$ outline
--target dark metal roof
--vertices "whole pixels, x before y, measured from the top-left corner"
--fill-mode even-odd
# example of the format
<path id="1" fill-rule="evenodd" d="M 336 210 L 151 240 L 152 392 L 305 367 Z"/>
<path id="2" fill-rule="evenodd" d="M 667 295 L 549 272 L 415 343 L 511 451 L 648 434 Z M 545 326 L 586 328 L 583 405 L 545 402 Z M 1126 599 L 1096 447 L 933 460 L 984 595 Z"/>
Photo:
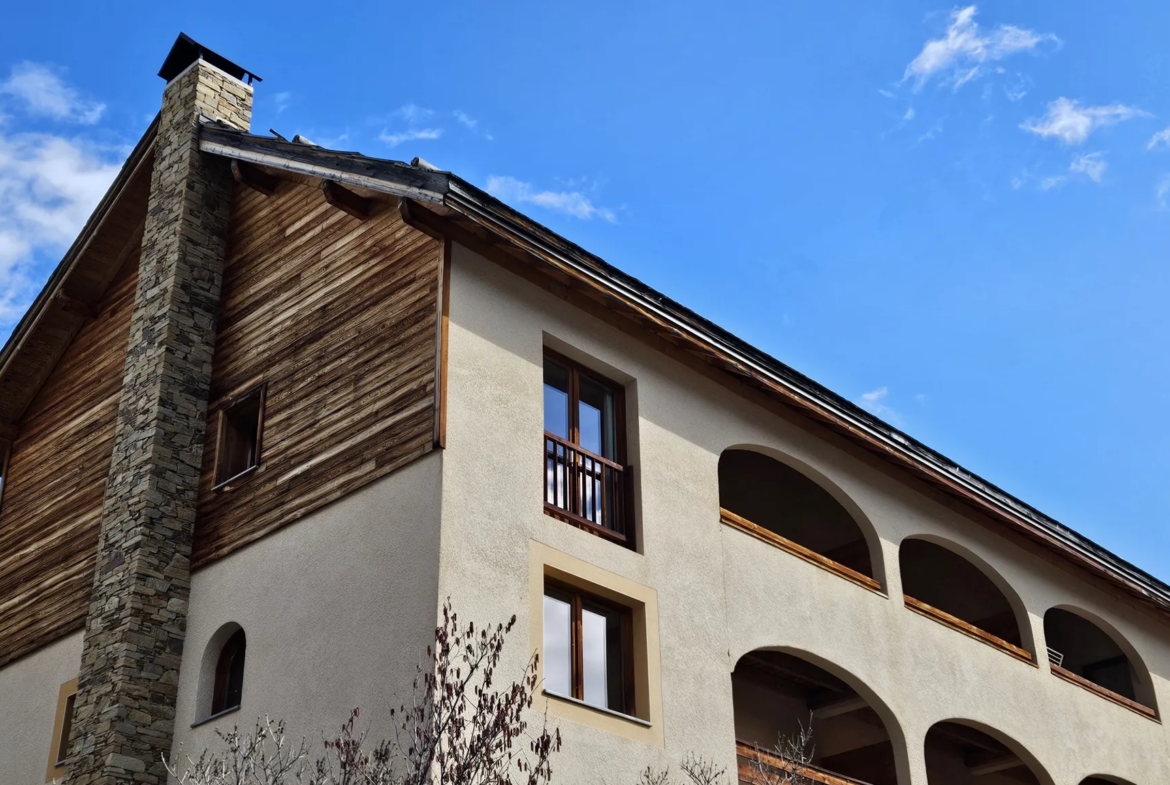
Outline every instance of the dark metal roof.
<path id="1" fill-rule="evenodd" d="M 940 477 L 982 508 L 1022 527 L 1029 536 L 1096 572 L 1165 613 L 1170 611 L 1170 586 L 863 409 L 661 293 L 532 220 L 454 174 L 351 153 L 312 148 L 232 130 L 223 126 L 205 125 L 201 133 L 201 150 L 321 177 L 326 175 L 399 195 L 441 203 L 486 226 L 519 237 L 546 258 L 554 259 L 629 299 L 681 332 L 715 347 L 739 367 L 756 374 L 836 418 L 904 464 L 917 466 L 933 477 Z"/>
<path id="2" fill-rule="evenodd" d="M 200 44 L 181 31 L 157 75 L 169 82 L 181 73 L 193 63 L 201 59 L 221 70 L 242 81 L 247 77 L 246 81 L 250 84 L 254 81 L 263 81 L 259 76 Z"/>

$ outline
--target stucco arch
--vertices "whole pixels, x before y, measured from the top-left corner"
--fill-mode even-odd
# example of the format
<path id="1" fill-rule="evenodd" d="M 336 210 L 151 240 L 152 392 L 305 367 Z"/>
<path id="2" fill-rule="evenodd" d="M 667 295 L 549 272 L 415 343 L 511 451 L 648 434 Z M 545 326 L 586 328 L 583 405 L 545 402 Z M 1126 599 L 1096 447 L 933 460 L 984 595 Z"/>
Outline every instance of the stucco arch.
<path id="1" fill-rule="evenodd" d="M 902 785 L 911 784 L 910 765 L 905 733 L 899 719 L 883 699 L 863 681 L 847 669 L 826 658 L 800 647 L 779 645 L 759 647 L 743 653 L 737 658 L 732 677 L 749 658 L 770 654 L 776 654 L 794 658 L 824 671 L 850 688 L 881 721 L 893 753 L 897 781 Z M 814 714 L 813 719 L 814 733 L 816 729 L 816 718 Z M 802 723 L 808 720 L 807 713 Z"/>
<path id="2" fill-rule="evenodd" d="M 866 545 L 873 579 L 884 587 L 887 585 L 885 564 L 880 541 L 876 528 L 868 516 L 850 495 L 825 474 L 802 460 L 774 448 L 757 444 L 743 443 L 726 446 L 720 454 L 720 466 L 729 452 L 738 451 L 754 453 L 771 459 L 786 467 L 795 471 L 827 493 L 846 513 L 860 534 Z"/>
<path id="3" fill-rule="evenodd" d="M 1036 757 L 1029 752 L 1026 747 L 1008 735 L 991 726 L 981 722 L 964 718 L 950 718 L 933 723 L 923 740 L 924 745 L 928 742 L 932 731 L 936 731 L 940 726 L 953 725 L 962 726 L 986 735 L 995 741 L 1001 744 L 1017 756 L 1031 772 L 1041 785 L 1055 785 L 1055 781 Z M 953 785 L 952 782 L 936 782 L 928 778 L 928 785 Z"/>
<path id="4" fill-rule="evenodd" d="M 1135 677 L 1134 689 L 1139 702 L 1158 712 L 1157 699 L 1149 669 L 1135 647 L 1130 642 L 1115 626 L 1102 617 L 1078 606 L 1067 604 L 1057 604 L 1045 611 L 1045 618 L 1050 610 L 1061 610 L 1079 617 L 1093 625 L 1110 638 L 1128 659 Z"/>
<path id="5" fill-rule="evenodd" d="M 991 564 L 965 546 L 943 537 L 926 533 L 905 536 L 899 544 L 899 568 L 902 568 L 901 556 L 903 547 L 907 541 L 922 541 L 942 548 L 961 558 L 980 572 L 999 592 L 1007 602 L 1016 620 L 1022 647 L 1035 655 L 1037 650 L 1035 637 L 1027 607 L 1014 588 Z"/>

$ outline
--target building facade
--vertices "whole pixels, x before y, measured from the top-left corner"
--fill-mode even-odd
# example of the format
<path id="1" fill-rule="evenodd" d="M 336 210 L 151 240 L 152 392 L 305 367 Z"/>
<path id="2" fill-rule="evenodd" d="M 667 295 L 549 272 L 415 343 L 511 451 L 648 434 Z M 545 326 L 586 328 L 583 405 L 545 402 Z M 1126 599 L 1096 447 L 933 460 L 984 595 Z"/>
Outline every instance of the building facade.
<path id="1" fill-rule="evenodd" d="M 1170 743 L 1159 712 L 1170 685 L 1170 588 L 446 172 L 247 133 L 252 75 L 182 36 L 164 66 L 164 109 L 0 356 L 0 423 L 6 448 L 0 528 L 0 779 L 7 783 L 165 782 L 161 760 L 215 745 L 215 729 L 274 716 L 311 739 L 360 706 L 374 736 L 392 733 L 389 709 L 401 703 L 445 600 L 479 624 L 520 618 L 502 667 L 518 675 L 532 652 L 541 653 L 541 710 L 565 737 L 553 767 L 560 782 L 635 782 L 639 772 L 700 754 L 747 782 L 778 739 L 812 723 L 816 748 L 805 774 L 817 782 L 883 785 L 1170 783 Z"/>

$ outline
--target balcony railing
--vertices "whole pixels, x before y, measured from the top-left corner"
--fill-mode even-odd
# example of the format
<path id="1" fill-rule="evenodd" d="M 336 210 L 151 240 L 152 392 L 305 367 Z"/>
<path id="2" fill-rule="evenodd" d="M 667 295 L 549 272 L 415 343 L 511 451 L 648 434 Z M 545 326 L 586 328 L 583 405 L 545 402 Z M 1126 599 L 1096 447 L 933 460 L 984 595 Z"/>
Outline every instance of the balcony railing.
<path id="1" fill-rule="evenodd" d="M 625 543 L 628 539 L 626 523 L 627 474 L 621 465 L 585 450 L 546 431 L 545 436 L 545 510 L 550 514 L 610 539 Z"/>
<path id="2" fill-rule="evenodd" d="M 821 785 L 870 785 L 870 783 L 834 773 L 811 764 L 798 765 L 784 760 L 778 756 L 750 743 L 737 741 L 737 772 L 739 782 L 751 785 L 785 785 L 789 783 L 817 783 Z"/>

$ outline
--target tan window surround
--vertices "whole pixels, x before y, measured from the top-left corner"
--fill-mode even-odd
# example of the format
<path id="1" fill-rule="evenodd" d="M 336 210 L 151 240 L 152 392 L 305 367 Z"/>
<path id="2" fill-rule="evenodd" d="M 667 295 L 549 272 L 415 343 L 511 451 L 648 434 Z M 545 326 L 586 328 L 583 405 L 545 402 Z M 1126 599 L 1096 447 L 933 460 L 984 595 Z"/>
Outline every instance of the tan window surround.
<path id="1" fill-rule="evenodd" d="M 653 590 L 538 542 L 530 540 L 529 565 L 529 637 L 531 649 L 538 652 L 543 648 L 543 606 L 546 577 L 632 609 L 633 670 L 636 717 L 629 717 L 572 700 L 546 694 L 544 704 L 537 706 L 552 716 L 586 725 L 656 747 L 664 747 L 659 646 L 657 593 Z M 543 684 L 543 660 L 537 677 Z"/>
<path id="2" fill-rule="evenodd" d="M 65 777 L 65 766 L 57 764 L 63 762 L 60 753 L 62 743 L 69 741 L 62 739 L 66 708 L 70 698 L 77 693 L 78 685 L 78 679 L 74 678 L 60 686 L 49 755 L 45 783 Z"/>

